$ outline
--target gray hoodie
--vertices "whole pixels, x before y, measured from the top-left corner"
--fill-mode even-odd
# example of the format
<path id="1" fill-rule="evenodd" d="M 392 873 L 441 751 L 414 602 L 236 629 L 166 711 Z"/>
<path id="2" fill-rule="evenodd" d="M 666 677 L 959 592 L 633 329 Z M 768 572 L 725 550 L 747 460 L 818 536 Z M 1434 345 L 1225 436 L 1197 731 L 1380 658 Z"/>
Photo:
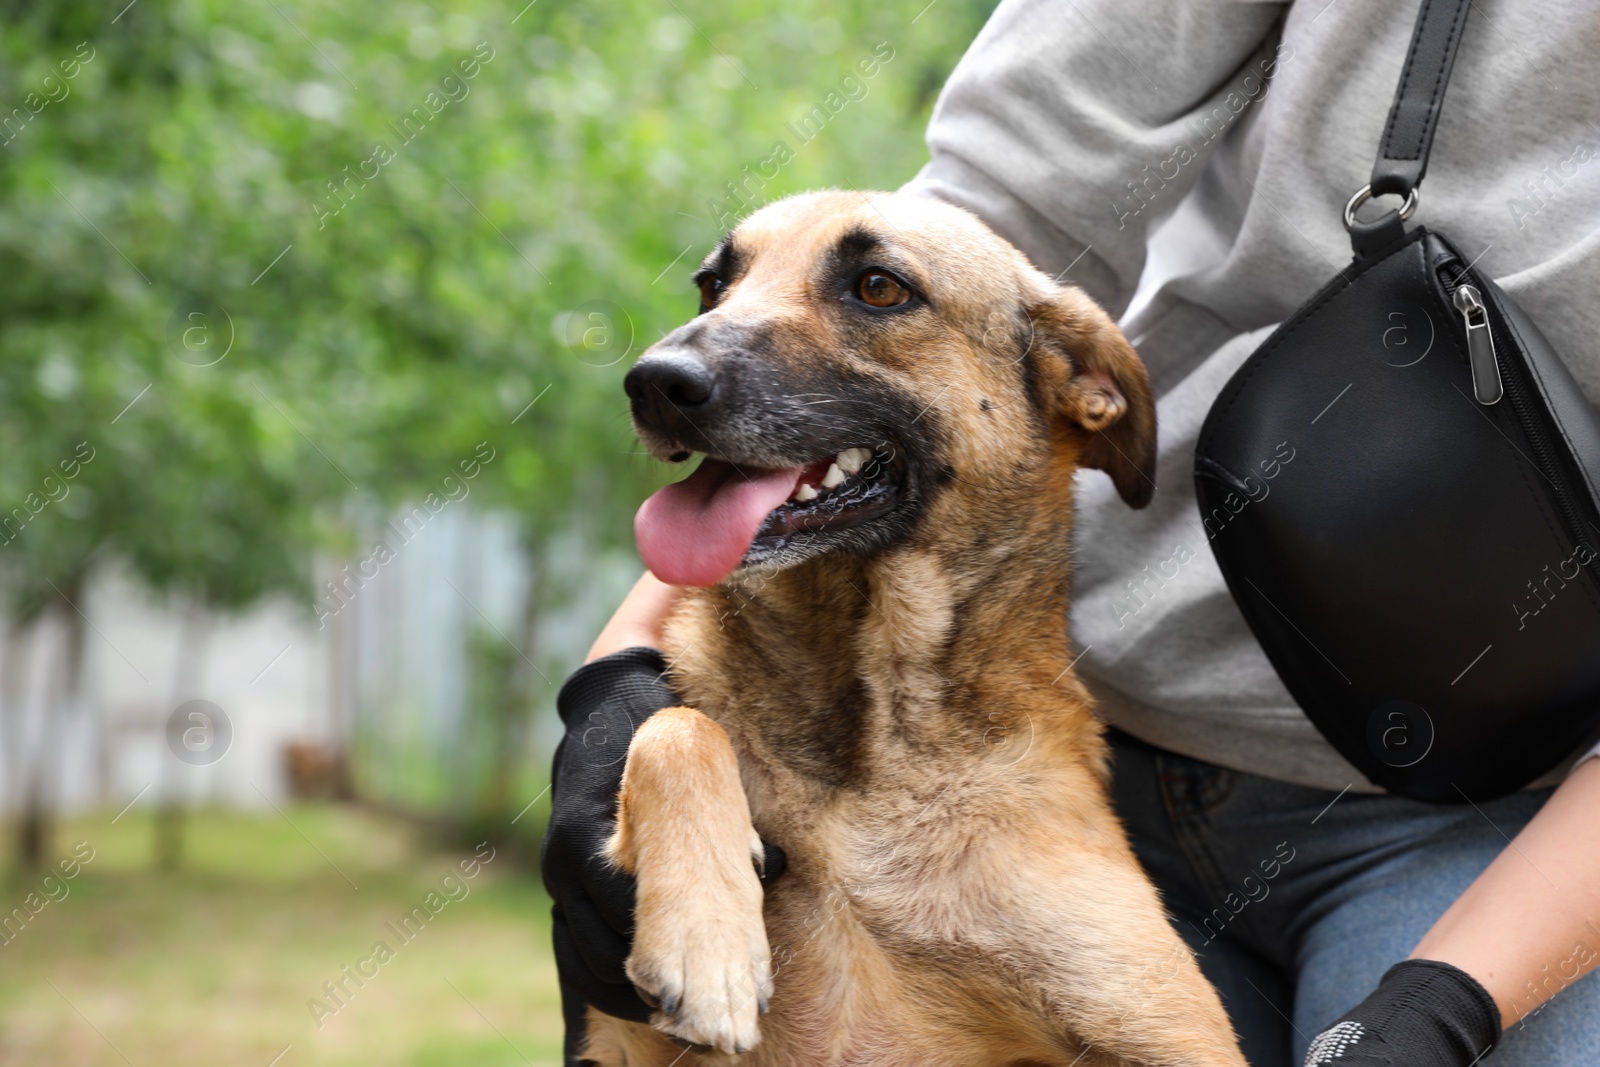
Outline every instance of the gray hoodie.
<path id="1" fill-rule="evenodd" d="M 1236 769 L 1329 789 L 1374 788 L 1313 727 L 1283 687 L 1230 597 L 1200 525 L 1191 478 L 1195 437 L 1215 395 L 1258 343 L 1352 257 L 1340 211 L 1370 172 L 1417 12 L 1416 0 L 1314 0 L 1293 4 L 1218 0 L 1005 0 L 959 64 L 939 99 L 928 133 L 931 160 L 906 190 L 940 197 L 974 211 L 1046 270 L 1080 286 L 1117 316 L 1150 369 L 1160 407 L 1159 490 L 1148 510 L 1130 511 L 1097 473 L 1081 475 L 1071 629 L 1085 677 L 1109 722 L 1154 744 Z M 1529 313 L 1568 363 L 1591 401 L 1600 401 L 1600 9 L 1594 0 L 1485 0 L 1473 4 L 1442 111 L 1416 219 L 1449 237 Z"/>

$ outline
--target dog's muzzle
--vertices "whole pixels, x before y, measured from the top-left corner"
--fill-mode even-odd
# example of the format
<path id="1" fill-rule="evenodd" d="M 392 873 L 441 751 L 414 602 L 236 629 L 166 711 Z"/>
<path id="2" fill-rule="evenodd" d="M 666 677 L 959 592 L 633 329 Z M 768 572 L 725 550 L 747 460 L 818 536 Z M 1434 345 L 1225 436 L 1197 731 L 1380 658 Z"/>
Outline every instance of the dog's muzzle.
<path id="1" fill-rule="evenodd" d="M 673 348 L 643 356 L 624 378 L 624 389 L 630 400 L 634 419 L 667 439 L 685 440 L 703 436 L 696 421 L 715 420 L 721 392 L 718 374 L 700 357 L 686 348 Z"/>

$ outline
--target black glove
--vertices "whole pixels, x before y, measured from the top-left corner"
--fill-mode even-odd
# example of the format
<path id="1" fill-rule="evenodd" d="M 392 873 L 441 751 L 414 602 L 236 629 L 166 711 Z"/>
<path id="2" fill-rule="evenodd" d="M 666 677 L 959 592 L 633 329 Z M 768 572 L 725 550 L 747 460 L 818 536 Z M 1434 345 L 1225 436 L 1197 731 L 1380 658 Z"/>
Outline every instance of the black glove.
<path id="1" fill-rule="evenodd" d="M 1303 1067 L 1469 1067 L 1481 1060 L 1501 1037 L 1500 1015 L 1491 995 L 1471 975 L 1447 963 L 1425 960 L 1407 960 L 1391 968 L 1371 995 L 1312 1041 Z"/>
<path id="2" fill-rule="evenodd" d="M 665 664 L 659 650 L 636 646 L 584 664 L 566 680 L 557 698 L 557 709 L 568 731 L 556 749 L 551 776 L 552 812 L 541 851 L 542 878 L 553 900 L 553 939 L 566 1025 L 565 1063 L 575 1065 L 584 1032 L 584 1007 L 589 1004 L 605 1014 L 640 1022 L 648 1021 L 650 1011 L 623 971 L 633 937 L 634 880 L 606 863 L 599 854 L 615 828 L 617 799 L 629 743 L 640 724 L 657 711 L 681 702 L 664 681 Z M 787 861 L 780 848 L 767 845 L 763 886 L 783 873 Z"/>

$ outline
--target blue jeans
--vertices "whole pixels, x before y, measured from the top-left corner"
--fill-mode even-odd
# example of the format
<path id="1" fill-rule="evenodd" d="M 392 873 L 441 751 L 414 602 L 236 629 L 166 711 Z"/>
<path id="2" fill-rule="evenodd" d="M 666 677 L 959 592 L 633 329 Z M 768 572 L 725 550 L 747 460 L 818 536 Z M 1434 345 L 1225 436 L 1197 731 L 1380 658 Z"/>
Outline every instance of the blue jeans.
<path id="1" fill-rule="evenodd" d="M 1161 750 L 1112 730 L 1115 802 L 1140 860 L 1159 888 L 1175 928 L 1198 954 L 1202 970 L 1219 991 L 1252 1067 L 1300 1067 L 1311 1038 L 1370 994 L 1387 968 L 1407 957 L 1424 933 L 1539 809 L 1550 790 L 1533 790 L 1476 806 L 1434 806 L 1391 796 L 1323 791 L 1238 772 Z M 1600 971 L 1563 987 L 1552 965 L 1548 986 L 1561 991 L 1538 1013 L 1510 1027 L 1482 1067 L 1591 1067 L 1600 1062 Z"/>

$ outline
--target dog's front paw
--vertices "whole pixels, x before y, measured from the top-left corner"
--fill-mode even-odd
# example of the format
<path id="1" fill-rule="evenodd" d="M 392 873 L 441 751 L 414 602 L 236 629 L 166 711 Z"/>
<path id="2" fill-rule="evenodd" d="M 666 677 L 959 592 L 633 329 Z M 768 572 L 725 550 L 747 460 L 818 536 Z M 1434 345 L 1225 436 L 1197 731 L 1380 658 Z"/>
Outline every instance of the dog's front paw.
<path id="1" fill-rule="evenodd" d="M 631 742 L 618 807 L 617 829 L 605 850 L 610 860 L 636 877 L 635 933 L 625 972 L 643 996 L 659 1008 L 651 1021 L 658 1030 L 687 1042 L 738 1054 L 755 1047 L 760 1038 L 757 1020 L 772 992 L 770 954 L 762 912 L 765 895 L 756 872 L 765 853 L 750 817 L 735 755 L 724 729 L 696 710 L 680 706 L 659 711 L 641 726 Z"/>
<path id="2" fill-rule="evenodd" d="M 700 884 L 668 901 L 652 900 L 641 883 L 633 952 L 626 963 L 627 974 L 644 997 L 658 1008 L 651 1021 L 657 1029 L 685 1041 L 730 1053 L 742 1053 L 754 1048 L 760 1039 L 758 1016 L 765 1011 L 772 992 L 770 953 L 761 911 L 762 892 L 753 870 L 745 866 L 738 884 L 715 892 Z"/>

